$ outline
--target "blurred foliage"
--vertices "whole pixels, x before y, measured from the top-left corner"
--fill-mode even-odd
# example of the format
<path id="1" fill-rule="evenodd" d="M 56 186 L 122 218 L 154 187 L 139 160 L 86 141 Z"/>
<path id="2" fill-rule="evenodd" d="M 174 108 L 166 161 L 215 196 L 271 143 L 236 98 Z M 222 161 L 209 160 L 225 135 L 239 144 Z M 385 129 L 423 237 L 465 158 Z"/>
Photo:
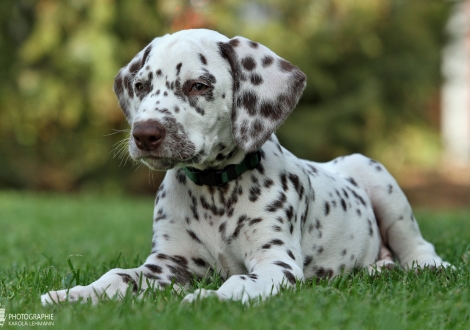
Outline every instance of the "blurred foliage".
<path id="1" fill-rule="evenodd" d="M 242 35 L 264 44 L 302 69 L 308 75 L 308 85 L 300 104 L 278 133 L 284 145 L 302 157 L 323 161 L 344 153 L 363 152 L 389 163 L 432 163 L 439 151 L 430 113 L 437 100 L 440 77 L 439 73 L 440 51 L 445 41 L 443 29 L 450 12 L 450 3 L 445 1 L 367 0 L 260 0 L 256 1 L 214 0 L 1 0 L 0 8 L 0 187 L 67 190 L 102 189 L 114 191 L 153 189 L 163 175 L 130 166 L 118 166 L 126 160 L 113 159 L 113 147 L 129 133 L 121 131 L 128 128 L 112 91 L 113 78 L 119 69 L 156 36 L 182 29 L 204 27 L 215 29 L 228 36 Z"/>

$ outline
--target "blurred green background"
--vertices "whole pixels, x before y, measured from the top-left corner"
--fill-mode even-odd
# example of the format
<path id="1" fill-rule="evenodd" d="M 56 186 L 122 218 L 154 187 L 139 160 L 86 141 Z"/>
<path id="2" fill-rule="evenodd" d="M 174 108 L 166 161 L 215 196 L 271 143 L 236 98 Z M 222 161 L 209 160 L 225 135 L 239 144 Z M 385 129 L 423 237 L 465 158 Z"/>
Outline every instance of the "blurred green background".
<path id="1" fill-rule="evenodd" d="M 362 152 L 383 162 L 396 174 L 408 167 L 431 169 L 438 166 L 440 160 L 439 115 L 440 64 L 441 51 L 446 41 L 444 29 L 454 3 L 448 1 L 366 0 L 247 1 L 225 0 L 0 0 L 0 188 L 67 191 L 86 191 L 120 193 L 136 193 L 155 190 L 164 173 L 149 171 L 115 155 L 116 143 L 126 138 L 128 126 L 112 91 L 113 79 L 118 70 L 156 36 L 186 28 L 211 28 L 229 36 L 241 35 L 262 43 L 303 70 L 308 76 L 307 88 L 297 108 L 277 133 L 284 146 L 303 158 L 324 161 L 345 153 Z"/>

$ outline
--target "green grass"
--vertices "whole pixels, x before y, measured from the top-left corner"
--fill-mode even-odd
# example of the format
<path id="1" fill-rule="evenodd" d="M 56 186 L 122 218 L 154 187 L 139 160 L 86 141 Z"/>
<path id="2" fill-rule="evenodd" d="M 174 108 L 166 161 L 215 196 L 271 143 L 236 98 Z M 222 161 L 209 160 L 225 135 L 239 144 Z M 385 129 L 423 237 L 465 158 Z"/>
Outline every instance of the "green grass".
<path id="1" fill-rule="evenodd" d="M 180 305 L 183 295 L 167 290 L 150 294 L 141 301 L 130 295 L 122 301 L 106 301 L 95 307 L 88 304 L 65 304 L 43 307 L 40 302 L 39 295 L 51 289 L 63 288 L 68 285 L 89 284 L 115 265 L 122 268 L 140 266 L 150 249 L 153 198 L 102 197 L 87 195 L 49 195 L 0 192 L 0 304 L 4 305 L 7 313 L 54 313 L 54 329 L 303 329 L 470 329 L 470 210 L 438 212 L 421 210 L 415 212 L 425 238 L 434 243 L 439 254 L 458 267 L 456 271 L 435 272 L 424 270 L 418 274 L 411 271 L 395 270 L 374 278 L 363 273 L 335 278 L 330 281 L 311 282 L 298 285 L 298 290 L 283 290 L 281 294 L 257 305 L 248 307 L 236 302 L 220 302 L 215 299 L 209 299 L 190 305 Z M 204 281 L 195 285 L 210 288 L 220 285 L 218 281 Z M 22 328 L 8 326 L 8 321 L 3 328 Z"/>

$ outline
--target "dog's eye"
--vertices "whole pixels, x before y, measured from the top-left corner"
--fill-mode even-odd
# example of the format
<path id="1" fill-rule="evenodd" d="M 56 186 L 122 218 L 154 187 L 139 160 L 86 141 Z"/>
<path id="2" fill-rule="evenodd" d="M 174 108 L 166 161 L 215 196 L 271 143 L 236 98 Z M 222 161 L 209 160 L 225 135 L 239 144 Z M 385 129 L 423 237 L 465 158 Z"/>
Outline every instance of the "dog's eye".
<path id="1" fill-rule="evenodd" d="M 143 91 L 144 89 L 144 84 L 140 82 L 136 82 L 134 86 L 137 91 Z"/>
<path id="2" fill-rule="evenodd" d="M 207 85 L 200 83 L 194 83 L 191 88 L 191 91 L 193 91 L 197 92 L 206 90 L 208 87 Z"/>

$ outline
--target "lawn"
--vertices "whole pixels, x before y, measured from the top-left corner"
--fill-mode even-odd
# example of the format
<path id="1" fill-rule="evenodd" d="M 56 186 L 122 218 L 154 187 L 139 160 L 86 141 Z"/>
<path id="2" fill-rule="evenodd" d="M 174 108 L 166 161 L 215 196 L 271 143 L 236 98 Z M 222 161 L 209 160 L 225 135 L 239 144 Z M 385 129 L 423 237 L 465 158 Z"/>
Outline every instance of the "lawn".
<path id="1" fill-rule="evenodd" d="M 46 291 L 78 284 L 88 284 L 113 267 L 134 267 L 140 265 L 150 250 L 152 207 L 152 198 L 122 197 L 108 197 L 89 195 L 60 195 L 0 192 L 0 303 L 8 313 L 40 313 L 53 314 L 54 326 L 42 328 L 68 329 L 324 329 L 470 329 L 470 210 L 439 211 L 415 210 L 424 237 L 435 244 L 438 253 L 457 267 L 455 271 L 434 272 L 427 270 L 418 272 L 394 270 L 380 276 L 372 277 L 362 272 L 325 281 L 298 284 L 298 290 L 285 290 L 280 294 L 255 306 L 248 307 L 236 302 L 220 302 L 212 298 L 190 305 L 180 305 L 182 295 L 168 290 L 151 294 L 140 301 L 129 295 L 122 301 L 106 301 L 95 307 L 88 304 L 66 304 L 42 307 L 39 296 Z M 211 288 L 221 285 L 217 280 L 207 280 L 194 285 Z M 7 320 L 3 328 L 24 328 L 9 325 Z"/>

